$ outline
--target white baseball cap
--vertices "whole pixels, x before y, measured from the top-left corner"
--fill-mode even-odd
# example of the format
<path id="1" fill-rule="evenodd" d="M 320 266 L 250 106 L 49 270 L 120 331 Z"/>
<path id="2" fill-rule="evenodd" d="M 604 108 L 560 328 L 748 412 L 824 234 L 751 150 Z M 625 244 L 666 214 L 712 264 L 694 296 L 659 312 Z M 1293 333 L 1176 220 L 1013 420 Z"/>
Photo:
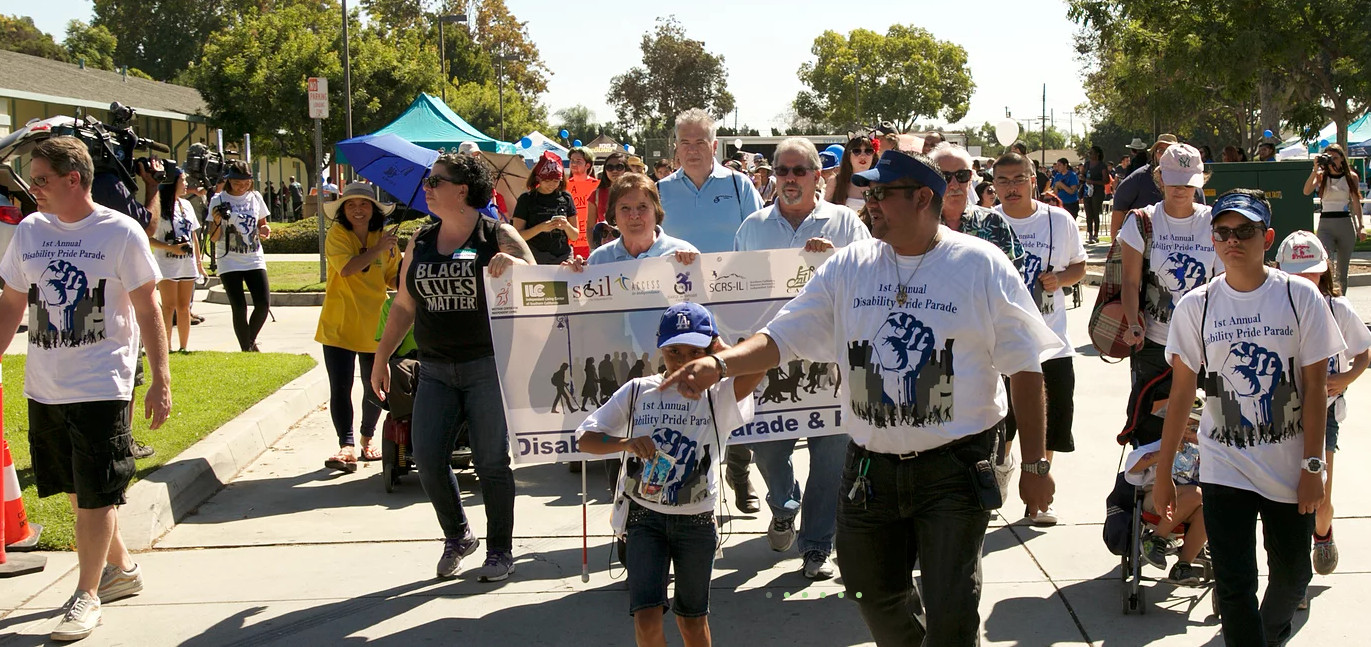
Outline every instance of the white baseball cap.
<path id="1" fill-rule="evenodd" d="M 1159 165 L 1163 184 L 1169 186 L 1183 186 L 1202 187 L 1204 183 L 1203 170 L 1203 160 L 1199 151 L 1189 144 L 1180 143 L 1170 145 L 1160 154 Z"/>
<path id="2" fill-rule="evenodd" d="M 1282 241 L 1277 257 L 1280 269 L 1290 274 L 1319 273 L 1328 270 L 1326 250 L 1315 234 L 1304 230 L 1294 231 Z"/>
<path id="3" fill-rule="evenodd" d="M 462 154 L 471 154 L 480 152 L 479 146 L 476 142 L 468 141 L 460 144 L 458 152 Z"/>

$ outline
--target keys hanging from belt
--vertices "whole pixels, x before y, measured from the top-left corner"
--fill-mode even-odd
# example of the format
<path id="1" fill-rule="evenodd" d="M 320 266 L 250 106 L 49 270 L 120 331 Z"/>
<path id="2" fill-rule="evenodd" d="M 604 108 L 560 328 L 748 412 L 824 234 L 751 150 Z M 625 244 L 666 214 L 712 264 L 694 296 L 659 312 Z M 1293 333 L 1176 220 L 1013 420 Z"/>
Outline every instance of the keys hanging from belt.
<path id="1" fill-rule="evenodd" d="M 858 475 L 855 479 L 852 487 L 847 494 L 847 499 L 854 505 L 865 508 L 867 501 L 871 495 L 871 484 L 867 476 L 867 472 L 870 466 L 870 457 L 863 457 L 858 464 Z"/>

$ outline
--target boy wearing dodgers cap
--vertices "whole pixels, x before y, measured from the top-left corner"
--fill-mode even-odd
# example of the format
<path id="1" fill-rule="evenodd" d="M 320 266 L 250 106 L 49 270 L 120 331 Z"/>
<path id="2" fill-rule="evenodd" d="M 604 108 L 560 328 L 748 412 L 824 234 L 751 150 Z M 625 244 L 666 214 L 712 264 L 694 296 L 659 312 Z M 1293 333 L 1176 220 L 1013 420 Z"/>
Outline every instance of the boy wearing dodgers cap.
<path id="1" fill-rule="evenodd" d="M 673 389 L 661 390 L 662 374 L 630 380 L 578 427 L 579 449 L 590 454 L 626 454 L 616 493 L 616 507 L 627 505 L 625 564 L 630 594 L 629 604 L 638 644 L 665 644 L 663 617 L 667 609 L 674 610 L 685 645 L 707 645 L 711 641 L 707 619 L 712 565 L 718 543 L 718 525 L 714 514 L 719 498 L 719 472 L 724 444 L 731 431 L 746 424 L 753 416 L 752 395 L 764 373 L 725 379 L 709 389 L 706 398 L 687 399 Z M 685 302 L 668 307 L 660 320 L 657 344 L 668 374 L 693 359 L 708 357 L 724 348 L 711 312 L 697 303 Z M 667 599 L 668 572 L 675 566 L 675 604 Z"/>
<path id="2" fill-rule="evenodd" d="M 1198 385 L 1207 394 L 1199 431 L 1201 492 L 1224 637 L 1228 645 L 1282 644 L 1292 632 L 1292 617 L 1311 578 L 1310 550 L 1316 510 L 1324 499 L 1327 363 L 1346 346 L 1326 302 L 1312 283 L 1264 265 L 1264 254 L 1276 240 L 1270 225 L 1270 207 L 1261 191 L 1235 188 L 1213 203 L 1212 239 L 1227 272 L 1185 295 L 1177 304 L 1170 325 L 1166 354 L 1173 368 L 1173 380 L 1158 461 L 1164 465 L 1173 460 Z M 1263 600 L 1258 605 L 1255 525 L 1260 515 L 1270 575 Z M 1159 479 L 1152 493 L 1156 512 L 1169 519 L 1174 511 L 1175 487 L 1168 479 Z"/>

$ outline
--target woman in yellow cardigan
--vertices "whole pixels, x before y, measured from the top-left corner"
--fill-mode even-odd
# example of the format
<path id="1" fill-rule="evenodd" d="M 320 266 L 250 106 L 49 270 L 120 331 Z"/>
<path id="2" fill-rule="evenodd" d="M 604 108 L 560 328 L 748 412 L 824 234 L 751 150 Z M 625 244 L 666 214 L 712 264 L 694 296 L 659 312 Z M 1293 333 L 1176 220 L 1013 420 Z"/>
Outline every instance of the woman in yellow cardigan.
<path id="1" fill-rule="evenodd" d="M 388 289 L 396 286 L 400 261 L 395 229 L 385 230 L 386 217 L 395 206 L 379 202 L 371 185 L 359 182 L 348 185 L 337 200 L 325 204 L 325 212 L 333 222 L 326 234 L 327 281 L 325 298 L 315 339 L 321 343 L 331 391 L 330 412 L 339 441 L 340 450 L 325 461 L 326 467 L 347 472 L 356 471 L 358 456 L 354 448 L 352 389 L 359 362 L 362 376 L 371 375 L 377 343 L 375 336 Z M 380 460 L 380 449 L 371 443 L 381 410 L 372 397 L 363 397 L 361 426 L 361 460 Z M 363 388 L 370 390 L 364 377 Z"/>

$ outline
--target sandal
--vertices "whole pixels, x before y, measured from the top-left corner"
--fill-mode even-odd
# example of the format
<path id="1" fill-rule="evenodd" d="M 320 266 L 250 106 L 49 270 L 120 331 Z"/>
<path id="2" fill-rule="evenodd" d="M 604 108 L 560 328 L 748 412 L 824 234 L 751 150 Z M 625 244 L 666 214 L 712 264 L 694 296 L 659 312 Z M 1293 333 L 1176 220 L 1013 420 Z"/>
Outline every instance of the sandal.
<path id="1" fill-rule="evenodd" d="M 338 470 L 347 473 L 352 473 L 357 471 L 357 464 L 356 457 L 347 449 L 340 449 L 338 453 L 328 458 L 324 463 L 327 468 Z"/>
<path id="2" fill-rule="evenodd" d="M 360 460 L 369 462 L 374 461 L 378 461 L 382 459 L 382 454 L 380 450 L 371 445 L 363 445 L 361 448 Z"/>

